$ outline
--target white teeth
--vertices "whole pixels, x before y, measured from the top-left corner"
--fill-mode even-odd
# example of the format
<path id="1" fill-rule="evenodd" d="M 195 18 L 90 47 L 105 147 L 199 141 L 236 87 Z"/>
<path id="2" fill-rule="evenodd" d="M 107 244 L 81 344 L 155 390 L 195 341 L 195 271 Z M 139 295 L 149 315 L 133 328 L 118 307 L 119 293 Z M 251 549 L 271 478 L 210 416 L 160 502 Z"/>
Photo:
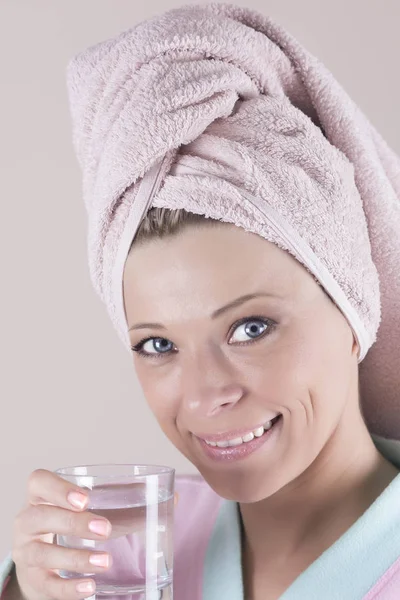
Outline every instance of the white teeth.
<path id="1" fill-rule="evenodd" d="M 221 442 L 217 442 L 217 446 L 223 448 L 228 447 L 229 445 L 229 441 L 219 441 Z"/>
<path id="2" fill-rule="evenodd" d="M 261 437 L 263 435 L 264 431 L 264 427 L 262 426 L 253 431 L 255 437 Z"/>
<path id="3" fill-rule="evenodd" d="M 229 446 L 237 446 L 243 443 L 243 441 L 241 437 L 239 437 L 229 441 Z"/>
<path id="4" fill-rule="evenodd" d="M 240 445 L 244 443 L 252 441 L 256 437 L 261 437 L 265 431 L 269 430 L 273 426 L 270 420 L 265 425 L 258 428 L 241 437 L 236 438 L 231 440 L 226 440 L 218 442 L 213 442 L 205 440 L 207 444 L 214 447 L 217 446 L 221 448 L 231 447 Z"/>

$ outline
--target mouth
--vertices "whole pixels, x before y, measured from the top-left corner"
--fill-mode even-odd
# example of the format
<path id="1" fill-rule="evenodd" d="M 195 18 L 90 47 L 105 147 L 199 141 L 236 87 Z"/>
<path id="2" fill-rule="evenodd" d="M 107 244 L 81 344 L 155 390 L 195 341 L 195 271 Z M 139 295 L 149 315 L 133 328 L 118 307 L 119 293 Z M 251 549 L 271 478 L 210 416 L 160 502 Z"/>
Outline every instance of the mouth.
<path id="1" fill-rule="evenodd" d="M 235 437 L 230 437 L 226 434 L 215 436 L 205 436 L 203 437 L 195 436 L 198 442 L 206 456 L 214 460 L 225 461 L 231 461 L 241 459 L 246 457 L 264 445 L 267 441 L 272 442 L 272 440 L 281 428 L 282 418 L 281 413 L 263 425 Z"/>

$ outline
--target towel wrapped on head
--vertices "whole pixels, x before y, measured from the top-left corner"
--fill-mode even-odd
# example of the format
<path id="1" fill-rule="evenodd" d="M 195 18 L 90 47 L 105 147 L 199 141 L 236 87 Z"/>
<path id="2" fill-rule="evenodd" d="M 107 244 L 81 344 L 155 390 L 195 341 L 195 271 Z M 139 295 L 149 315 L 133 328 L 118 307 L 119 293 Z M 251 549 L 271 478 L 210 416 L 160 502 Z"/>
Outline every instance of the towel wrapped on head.
<path id="1" fill-rule="evenodd" d="M 91 279 L 124 343 L 130 348 L 124 308 L 122 280 L 125 261 L 140 222 L 151 206 L 183 209 L 234 224 L 264 237 L 292 254 L 317 279 L 347 319 L 359 344 L 360 389 L 365 420 L 372 433 L 400 440 L 400 191 L 400 160 L 325 66 L 268 16 L 227 2 L 197 5 L 185 5 L 145 21 L 115 37 L 85 50 L 69 61 L 67 75 L 74 145 L 83 175 L 83 194 L 89 218 L 88 250 Z"/>

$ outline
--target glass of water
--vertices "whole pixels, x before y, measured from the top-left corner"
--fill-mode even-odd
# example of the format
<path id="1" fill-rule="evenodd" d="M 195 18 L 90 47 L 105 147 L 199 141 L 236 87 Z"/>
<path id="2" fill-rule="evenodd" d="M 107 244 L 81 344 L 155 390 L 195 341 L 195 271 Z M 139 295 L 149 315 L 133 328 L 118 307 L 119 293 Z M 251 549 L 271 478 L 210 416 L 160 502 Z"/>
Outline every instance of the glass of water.
<path id="1" fill-rule="evenodd" d="M 172 584 L 173 568 L 173 532 L 174 486 L 175 469 L 161 466 L 119 464 L 106 464 L 65 467 L 53 471 L 59 476 L 85 489 L 89 499 L 87 510 L 108 519 L 112 525 L 112 534 L 103 542 L 80 538 L 69 535 L 57 535 L 57 544 L 65 547 L 108 552 L 112 557 L 112 565 L 102 573 L 76 573 L 63 570 L 59 571 L 60 576 L 68 578 L 79 578 L 89 576 L 96 582 L 96 595 L 114 596 L 131 595 L 133 600 L 172 600 L 173 596 Z"/>

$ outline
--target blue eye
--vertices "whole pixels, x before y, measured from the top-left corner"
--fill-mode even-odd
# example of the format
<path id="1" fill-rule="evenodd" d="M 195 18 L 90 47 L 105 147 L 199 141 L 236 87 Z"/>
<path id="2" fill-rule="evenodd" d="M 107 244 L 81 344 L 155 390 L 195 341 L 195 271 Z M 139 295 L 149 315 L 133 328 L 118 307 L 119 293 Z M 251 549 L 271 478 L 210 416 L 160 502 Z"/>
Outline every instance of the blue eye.
<path id="1" fill-rule="evenodd" d="M 252 339 L 256 339 L 262 335 L 265 331 L 269 325 L 263 320 L 255 319 L 253 320 L 247 320 L 236 327 L 235 332 L 239 332 L 240 338 L 235 341 L 245 342 L 250 340 L 244 336 L 248 336 Z"/>
<path id="2" fill-rule="evenodd" d="M 172 343 L 168 340 L 164 338 L 147 338 L 141 342 L 136 346 L 133 349 L 137 351 L 141 354 L 146 355 L 165 354 L 171 350 Z"/>
<path id="3" fill-rule="evenodd" d="M 235 341 L 240 345 L 245 345 L 254 342 L 263 337 L 266 331 L 271 332 L 276 323 L 268 319 L 261 317 L 252 317 L 243 319 L 234 324 L 232 328 L 233 333 L 239 332 L 239 339 L 234 340 L 234 334 L 228 339 Z M 173 349 L 173 343 L 166 338 L 150 337 L 142 340 L 130 349 L 135 352 L 144 357 L 150 357 L 162 358 L 163 355 L 169 355 Z"/>

